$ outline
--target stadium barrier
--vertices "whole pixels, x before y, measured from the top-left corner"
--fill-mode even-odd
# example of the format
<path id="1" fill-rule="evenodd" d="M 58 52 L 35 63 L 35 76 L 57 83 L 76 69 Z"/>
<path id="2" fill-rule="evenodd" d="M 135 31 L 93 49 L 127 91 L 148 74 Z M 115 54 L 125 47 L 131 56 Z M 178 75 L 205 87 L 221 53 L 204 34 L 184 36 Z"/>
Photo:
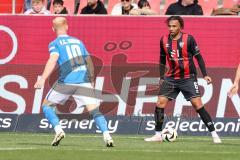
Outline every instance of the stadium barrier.
<path id="1" fill-rule="evenodd" d="M 97 75 L 96 84 L 97 97 L 101 100 L 100 110 L 107 116 L 115 116 L 109 124 L 114 125 L 119 118 L 124 120 L 119 121 L 119 129 L 115 133 L 138 134 L 147 134 L 153 132 L 153 121 L 146 122 L 142 119 L 153 115 L 157 96 L 159 80 L 158 66 L 159 54 L 159 42 L 161 36 L 168 33 L 167 28 L 165 23 L 166 17 L 125 17 L 121 16 L 117 17 L 99 16 L 67 16 L 69 23 L 69 34 L 82 40 L 93 57 L 94 62 Z M 41 116 L 34 114 L 41 114 L 41 102 L 56 78 L 57 71 L 50 78 L 43 90 L 35 90 L 33 86 L 38 77 L 41 74 L 48 57 L 48 44 L 56 37 L 51 29 L 52 16 L 2 16 L 0 18 L 0 65 L 0 114 L 1 112 L 0 127 L 0 131 L 41 131 L 39 132 L 49 131 L 46 121 L 42 120 Z M 240 60 L 238 35 L 240 31 L 235 27 L 240 25 L 239 17 L 233 17 L 229 18 L 223 17 L 184 17 L 185 21 L 185 32 L 190 33 L 194 36 L 199 46 L 206 63 L 209 75 L 213 78 L 213 84 L 207 85 L 199 73 L 198 80 L 203 101 L 206 105 L 207 109 L 216 122 L 217 126 L 223 135 L 238 135 L 240 110 L 240 99 L 238 94 L 229 99 L 227 93 L 233 83 L 233 79 L 235 75 L 235 69 Z M 166 115 L 170 117 L 186 117 L 186 122 L 174 120 L 175 125 L 179 126 L 180 130 L 180 134 L 203 135 L 208 133 L 204 131 L 194 131 L 198 128 L 201 130 L 201 124 L 196 113 L 188 102 L 180 94 L 175 101 L 170 103 L 166 110 Z M 80 114 L 85 112 L 84 107 L 78 106 L 70 99 L 65 106 L 58 106 L 59 113 L 64 114 Z M 80 130 L 70 130 L 73 132 L 89 133 L 90 131 L 84 131 Z M 9 125 L 9 116 L 12 120 L 13 124 Z M 39 128 L 40 123 L 46 129 Z M 92 128 L 91 133 L 96 131 Z M 137 116 L 137 121 L 133 116 Z M 145 123 L 148 127 L 143 127 Z M 84 124 L 88 122 L 81 122 Z M 193 131 L 190 130 L 191 126 Z"/>
<path id="2" fill-rule="evenodd" d="M 21 132 L 46 133 L 53 132 L 52 126 L 48 123 L 47 119 L 44 118 L 42 114 L 26 114 L 18 115 L 4 114 L 0 114 L 0 132 Z M 153 117 L 126 116 L 108 116 L 107 119 L 109 131 L 114 134 L 154 134 L 154 121 Z M 180 116 L 182 117 L 166 117 L 165 120 L 164 126 L 170 126 L 176 129 L 179 135 L 206 136 L 210 134 L 202 121 L 198 118 L 192 118 L 186 117 Z M 60 116 L 60 123 L 64 130 L 68 133 L 91 133 L 89 134 L 101 133 L 95 125 L 94 121 L 86 115 L 75 115 L 65 114 Z M 217 118 L 214 119 L 216 130 L 221 136 L 240 136 L 240 118 Z"/>

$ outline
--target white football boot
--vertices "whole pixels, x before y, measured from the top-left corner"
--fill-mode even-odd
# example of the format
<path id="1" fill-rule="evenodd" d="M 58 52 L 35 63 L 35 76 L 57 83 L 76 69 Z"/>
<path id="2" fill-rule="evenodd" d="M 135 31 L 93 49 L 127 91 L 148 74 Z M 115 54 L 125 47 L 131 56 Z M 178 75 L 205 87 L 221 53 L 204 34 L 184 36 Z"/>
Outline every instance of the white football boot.
<path id="1" fill-rule="evenodd" d="M 64 131 L 62 131 L 58 133 L 57 132 L 53 140 L 51 145 L 54 146 L 58 146 L 60 142 L 64 137 L 65 139 L 65 135 Z"/>
<path id="2" fill-rule="evenodd" d="M 106 147 L 114 147 L 114 143 L 113 140 L 108 131 L 105 131 L 103 134 L 103 139 L 106 144 Z"/>
<path id="3" fill-rule="evenodd" d="M 221 140 L 216 131 L 212 131 L 211 133 L 213 140 L 213 142 L 217 144 L 222 143 Z"/>
<path id="4" fill-rule="evenodd" d="M 161 135 L 160 134 L 157 134 L 153 135 L 153 136 L 149 138 L 145 138 L 144 141 L 149 142 L 162 142 L 163 141 Z"/>
<path id="5" fill-rule="evenodd" d="M 211 137 L 213 138 L 213 142 L 216 144 L 222 143 L 221 139 L 219 138 L 221 137 Z"/>

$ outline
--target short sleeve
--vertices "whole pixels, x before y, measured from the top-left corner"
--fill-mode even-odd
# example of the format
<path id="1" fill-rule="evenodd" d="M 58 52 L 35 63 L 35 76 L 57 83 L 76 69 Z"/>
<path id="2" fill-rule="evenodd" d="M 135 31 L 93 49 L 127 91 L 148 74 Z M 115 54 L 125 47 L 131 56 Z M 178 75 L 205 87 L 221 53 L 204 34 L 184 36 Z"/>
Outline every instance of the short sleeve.
<path id="1" fill-rule="evenodd" d="M 59 55 L 59 51 L 58 51 L 57 47 L 54 42 L 51 42 L 48 47 L 50 55 L 57 54 Z"/>

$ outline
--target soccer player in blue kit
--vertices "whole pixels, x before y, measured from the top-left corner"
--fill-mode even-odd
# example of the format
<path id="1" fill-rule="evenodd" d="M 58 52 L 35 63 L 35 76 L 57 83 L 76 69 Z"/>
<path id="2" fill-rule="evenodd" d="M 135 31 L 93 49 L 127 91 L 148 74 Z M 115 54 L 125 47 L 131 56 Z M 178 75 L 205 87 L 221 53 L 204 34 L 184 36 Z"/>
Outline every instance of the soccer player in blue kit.
<path id="1" fill-rule="evenodd" d="M 94 83 L 94 75 L 93 64 L 90 56 L 84 45 L 81 41 L 76 38 L 67 35 L 68 27 L 66 18 L 62 17 L 56 17 L 53 21 L 53 30 L 56 34 L 57 38 L 49 44 L 49 48 L 50 56 L 47 62 L 44 70 L 40 79 L 35 83 L 34 87 L 38 89 L 42 88 L 44 86 L 46 79 L 50 76 L 54 69 L 57 64 L 59 65 L 59 76 L 57 81 L 52 88 L 48 93 L 42 104 L 42 108 L 44 115 L 52 126 L 53 126 L 56 133 L 54 138 L 52 142 L 52 146 L 58 146 L 61 140 L 65 137 L 65 133 L 61 127 L 59 123 L 59 119 L 55 112 L 55 108 L 57 104 L 64 104 L 71 95 L 79 106 L 85 104 L 88 111 L 89 111 L 95 122 L 97 127 L 100 129 L 103 134 L 103 138 L 105 142 L 107 147 L 113 147 L 113 140 L 109 133 L 107 125 L 105 118 L 99 110 L 99 103 L 94 96 L 94 91 L 93 87 Z M 87 91 L 83 89 L 87 89 Z"/>

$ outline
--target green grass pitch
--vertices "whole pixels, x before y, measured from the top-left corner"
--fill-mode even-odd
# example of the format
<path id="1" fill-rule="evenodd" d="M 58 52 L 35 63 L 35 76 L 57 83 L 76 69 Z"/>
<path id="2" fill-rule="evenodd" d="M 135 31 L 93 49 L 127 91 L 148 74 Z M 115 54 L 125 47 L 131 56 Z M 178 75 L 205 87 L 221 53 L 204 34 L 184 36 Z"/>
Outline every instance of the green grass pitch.
<path id="1" fill-rule="evenodd" d="M 65 139 L 62 140 L 60 146 L 56 147 L 50 146 L 53 136 L 53 134 L 26 133 L 6 133 L 2 132 L 0 135 L 0 160 L 96 160 L 153 160 L 157 159 L 162 160 L 235 160 L 240 160 L 240 137 L 226 137 L 222 138 L 223 144 L 213 144 L 211 137 L 178 137 L 177 142 L 171 143 L 164 142 L 162 143 L 149 143 L 142 141 L 145 136 L 131 135 L 113 135 L 116 147 L 110 148 L 106 148 L 101 135 L 75 134 L 67 134 Z"/>

